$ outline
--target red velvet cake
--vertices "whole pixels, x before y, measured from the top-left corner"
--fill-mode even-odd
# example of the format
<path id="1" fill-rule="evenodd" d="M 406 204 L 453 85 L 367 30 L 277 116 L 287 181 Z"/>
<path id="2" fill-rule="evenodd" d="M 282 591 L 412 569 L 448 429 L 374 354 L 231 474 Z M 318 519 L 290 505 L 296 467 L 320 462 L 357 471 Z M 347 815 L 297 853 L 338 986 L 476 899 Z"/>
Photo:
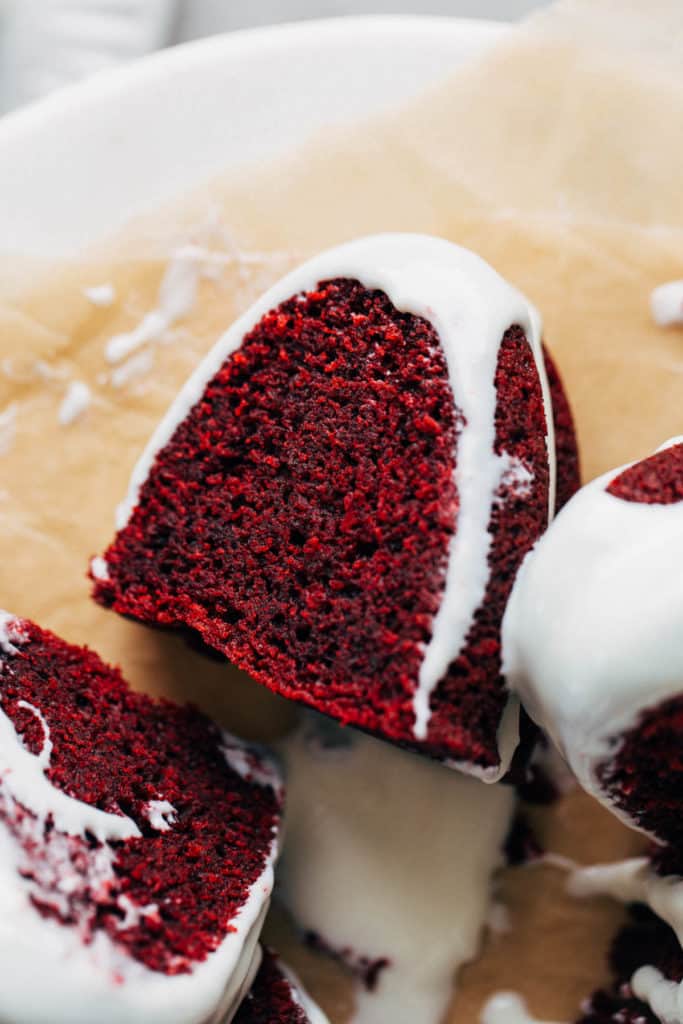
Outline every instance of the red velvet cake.
<path id="1" fill-rule="evenodd" d="M 326 1017 L 320 1009 L 303 990 L 299 981 L 273 954 L 265 949 L 261 966 L 250 991 L 242 1003 L 234 1019 L 234 1024 L 328 1024 Z"/>
<path id="2" fill-rule="evenodd" d="M 504 636 L 508 677 L 535 721 L 552 736 L 584 787 L 629 824 L 672 846 L 666 860 L 683 862 L 683 442 L 676 438 L 647 459 L 605 475 L 582 489 L 568 504 L 535 549 L 519 575 L 505 617 Z"/>
<path id="3" fill-rule="evenodd" d="M 0 962 L 0 1019 L 11 1024 L 123 1024 L 127 1022 L 201 1024 L 220 1021 L 239 1004 L 258 962 L 258 934 L 269 903 L 281 805 L 280 777 L 261 753 L 237 742 L 194 709 L 156 701 L 128 689 L 118 671 L 107 666 L 91 651 L 68 644 L 31 623 L 3 613 L 0 619 Z"/>
<path id="4" fill-rule="evenodd" d="M 92 567 L 96 600 L 128 617 L 193 634 L 275 691 L 348 723 L 492 781 L 504 774 L 517 741 L 517 706 L 507 693 L 501 669 L 500 624 L 517 569 L 548 523 L 556 501 L 555 421 L 562 464 L 557 495 L 564 500 L 577 483 L 578 467 L 571 415 L 554 367 L 549 367 L 555 399 L 554 416 L 536 313 L 528 302 L 477 256 L 443 240 L 419 235 L 385 235 L 358 240 L 321 255 L 280 281 L 226 333 L 188 382 L 157 430 L 133 475 L 129 497 L 119 511 L 119 535 Z"/>

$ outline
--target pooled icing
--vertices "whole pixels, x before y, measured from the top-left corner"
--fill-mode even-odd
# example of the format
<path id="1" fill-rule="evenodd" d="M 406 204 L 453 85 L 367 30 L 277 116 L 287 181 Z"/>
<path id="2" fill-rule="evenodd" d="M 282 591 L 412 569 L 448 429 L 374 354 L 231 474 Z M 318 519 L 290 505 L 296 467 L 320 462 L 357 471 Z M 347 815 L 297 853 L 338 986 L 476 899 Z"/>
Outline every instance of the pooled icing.
<path id="1" fill-rule="evenodd" d="M 510 823 L 515 797 L 509 787 L 491 786 L 449 771 L 440 765 L 309 713 L 300 729 L 281 744 L 287 779 L 285 842 L 279 885 L 280 895 L 303 930 L 317 934 L 324 945 L 339 952 L 352 964 L 389 961 L 378 974 L 372 992 L 358 985 L 355 1024 L 439 1024 L 452 996 L 454 971 L 476 954 L 489 909 L 491 876 L 501 861 L 501 849 Z"/>
<path id="2" fill-rule="evenodd" d="M 37 718 L 43 730 L 43 744 L 37 756 L 26 749 L 0 702 L 0 961 L 3 966 L 0 994 L 0 1017 L 15 1024 L 130 1024 L 215 1024 L 231 1017 L 250 984 L 259 962 L 258 940 L 272 889 L 276 844 L 274 840 L 262 872 L 233 921 L 222 943 L 189 973 L 172 976 L 151 970 L 130 956 L 103 931 L 84 929 L 41 915 L 32 901 L 33 896 L 59 910 L 59 891 L 53 886 L 57 877 L 63 894 L 81 881 L 67 870 L 74 843 L 87 834 L 98 840 L 98 846 L 79 844 L 79 859 L 86 864 L 88 887 L 93 894 L 106 892 L 114 885 L 116 850 L 108 844 L 141 836 L 136 823 L 126 816 L 105 812 L 70 796 L 52 784 L 47 776 L 52 752 L 49 723 L 39 708 L 23 700 L 20 704 Z M 0 613 L 0 673 L 3 661 L 16 655 L 24 639 L 21 620 L 5 612 Z M 174 807 L 162 798 L 147 805 L 151 827 L 163 830 L 173 828 Z M 155 915 L 156 905 L 136 906 L 124 895 L 116 900 L 122 912 L 122 929 L 144 915 Z M 47 820 L 53 823 L 49 844 L 43 843 Z M 36 964 L 40 964 L 40 983 L 36 984 Z"/>
<path id="3" fill-rule="evenodd" d="M 445 357 L 454 403 L 462 415 L 455 480 L 460 502 L 457 526 L 451 541 L 442 601 L 432 623 L 432 635 L 425 649 L 413 698 L 415 739 L 425 740 L 429 728 L 431 693 L 463 647 L 475 615 L 484 598 L 490 574 L 488 559 L 492 539 L 488 527 L 497 493 L 504 478 L 514 471 L 518 485 L 525 484 L 524 467 L 511 467 L 510 455 L 494 451 L 496 396 L 494 380 L 500 347 L 506 330 L 516 324 L 524 330 L 534 358 L 541 383 L 546 413 L 550 473 L 549 518 L 555 503 L 555 466 L 552 409 L 542 352 L 540 318 L 532 306 L 477 255 L 443 239 L 413 234 L 386 234 L 356 240 L 320 254 L 276 283 L 226 332 L 188 380 L 156 430 L 132 474 L 128 495 L 117 511 L 117 528 L 124 528 L 137 502 L 139 492 L 153 465 L 156 453 L 168 443 L 177 427 L 201 398 L 207 384 L 264 314 L 293 295 L 314 289 L 321 280 L 342 277 L 358 280 L 365 289 L 383 291 L 397 309 L 427 319 L 436 330 Z M 509 767 L 504 762 L 497 771 L 487 773 L 487 780 L 494 781 Z"/>
<path id="4" fill-rule="evenodd" d="M 607 492 L 608 485 L 623 470 L 612 470 L 584 487 L 574 496 L 525 560 L 517 576 L 503 622 L 503 668 L 509 687 L 517 693 L 534 720 L 553 738 L 582 785 L 628 823 L 634 823 L 608 799 L 595 774 L 602 762 L 615 756 L 619 737 L 635 726 L 642 712 L 683 691 L 683 644 L 681 640 L 681 609 L 683 605 L 683 566 L 677 566 L 676 557 L 683 549 L 683 503 L 651 504 L 624 500 Z M 664 447 L 681 442 L 675 438 Z"/>

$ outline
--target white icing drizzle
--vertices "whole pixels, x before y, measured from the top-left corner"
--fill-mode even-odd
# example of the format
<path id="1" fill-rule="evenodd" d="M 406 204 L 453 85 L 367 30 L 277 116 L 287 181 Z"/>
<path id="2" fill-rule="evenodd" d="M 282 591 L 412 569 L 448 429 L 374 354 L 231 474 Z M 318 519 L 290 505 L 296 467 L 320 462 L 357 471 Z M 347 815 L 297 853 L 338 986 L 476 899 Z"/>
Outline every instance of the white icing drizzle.
<path id="1" fill-rule="evenodd" d="M 477 255 L 440 238 L 411 234 L 386 234 L 356 240 L 320 254 L 276 283 L 226 332 L 188 380 L 156 430 L 132 474 L 128 496 L 119 507 L 116 526 L 121 529 L 128 520 L 157 453 L 171 438 L 176 428 L 201 397 L 207 383 L 242 342 L 244 335 L 271 309 L 297 293 L 313 289 L 323 279 L 341 276 L 359 280 L 365 288 L 382 290 L 398 310 L 423 317 L 435 327 L 443 350 L 454 400 L 466 421 L 459 438 L 455 479 L 460 501 L 457 528 L 452 538 L 442 602 L 433 622 L 431 639 L 426 646 L 414 696 L 415 738 L 426 739 L 429 724 L 431 692 L 462 648 L 474 616 L 483 599 L 489 577 L 488 556 L 492 539 L 487 527 L 496 495 L 509 466 L 509 458 L 494 453 L 496 396 L 494 378 L 502 338 L 508 327 L 517 324 L 524 329 L 536 362 L 545 402 L 550 473 L 549 517 L 555 501 L 555 466 L 552 409 L 542 355 L 540 318 L 528 301 Z M 509 765 L 502 763 L 498 772 L 487 772 L 489 782 L 501 776 Z M 116 343 L 112 352 L 129 351 L 128 342 Z"/>
<path id="2" fill-rule="evenodd" d="M 13 446 L 16 434 L 17 407 L 16 403 L 10 403 L 0 414 L 0 456 L 7 454 Z"/>
<path id="3" fill-rule="evenodd" d="M 660 326 L 683 325 L 683 280 L 677 280 L 660 285 L 652 291 L 650 299 L 650 307 L 653 320 Z"/>
<path id="4" fill-rule="evenodd" d="M 480 1017 L 481 1024 L 552 1024 L 552 1022 L 543 1021 L 530 1014 L 525 1000 L 515 992 L 507 991 L 501 991 L 494 994 L 488 999 L 483 1008 Z"/>
<path id="5" fill-rule="evenodd" d="M 625 903 L 639 902 L 645 904 L 674 930 L 679 941 L 683 946 L 683 877 L 658 875 L 653 869 L 647 857 L 638 857 L 612 863 L 593 865 L 575 870 L 569 877 L 567 889 L 571 894 L 582 898 L 598 895 L 606 895 Z"/>
<path id="6" fill-rule="evenodd" d="M 16 818 L 21 838 L 40 851 L 48 816 L 55 826 L 40 858 L 32 855 L 28 865 L 22 842 L 0 823 L 0 961 L 3 966 L 3 982 L 0 988 L 0 1017 L 15 1024 L 130 1024 L 214 1024 L 231 1019 L 254 978 L 260 959 L 258 939 L 266 914 L 273 885 L 273 869 L 278 850 L 275 836 L 261 872 L 218 948 L 190 972 L 172 976 L 153 971 L 132 958 L 100 929 L 86 936 L 76 928 L 39 915 L 30 898 L 48 893 L 50 902 L 57 908 L 83 881 L 69 867 L 72 838 L 91 833 L 104 845 L 82 852 L 88 860 L 88 890 L 95 895 L 112 886 L 116 879 L 113 866 L 116 854 L 107 840 L 123 841 L 141 834 L 131 818 L 103 812 L 56 789 L 45 776 L 52 752 L 49 726 L 39 707 L 21 702 L 40 721 L 45 738 L 39 755 L 31 754 L 23 745 L 11 721 L 0 708 L 0 802 L 10 819 Z M 21 620 L 3 611 L 0 615 L 0 646 L 8 658 L 17 655 L 17 645 L 26 642 Z M 124 914 L 119 930 L 133 926 L 140 918 L 158 913 L 156 905 L 136 906 L 123 893 L 116 900 Z M 148 805 L 150 823 L 157 828 L 172 826 L 173 806 L 160 799 Z M 16 804 L 31 812 L 32 816 L 16 816 Z M 40 984 L 36 984 L 36 964 L 40 964 Z"/>
<path id="7" fill-rule="evenodd" d="M 491 876 L 501 861 L 501 848 L 510 823 L 515 797 L 508 787 L 490 786 L 447 770 L 443 766 L 308 713 L 301 729 L 281 743 L 287 778 L 285 846 L 279 879 L 279 893 L 302 928 L 318 933 L 332 949 L 348 951 L 348 961 L 388 959 L 391 963 L 380 971 L 374 992 L 357 985 L 355 1024 L 439 1024 L 452 996 L 454 972 L 476 954 L 489 909 Z"/>
<path id="8" fill-rule="evenodd" d="M 78 380 L 74 380 L 69 385 L 58 412 L 58 420 L 61 426 L 70 425 L 82 416 L 89 407 L 92 399 L 91 390 L 85 382 Z"/>
<path id="9" fill-rule="evenodd" d="M 640 999 L 648 1004 L 657 1018 L 665 1024 L 683 1024 L 683 984 L 666 979 L 659 970 L 652 966 L 647 965 L 639 968 L 632 976 L 630 986 L 634 994 Z"/>
<path id="10" fill-rule="evenodd" d="M 110 579 L 108 567 L 106 560 L 100 556 L 94 556 L 90 562 L 90 570 L 94 579 L 100 581 L 107 581 Z"/>
<path id="11" fill-rule="evenodd" d="M 168 801 L 155 799 L 148 802 L 146 810 L 151 827 L 159 831 L 169 831 L 177 819 L 177 812 L 174 806 Z"/>
<path id="12" fill-rule="evenodd" d="M 50 817 L 56 830 L 66 835 L 85 837 L 89 832 L 101 843 L 111 840 L 121 841 L 142 835 L 135 822 L 126 816 L 104 812 L 57 789 L 48 779 L 45 773 L 49 767 L 52 748 L 49 727 L 40 710 L 23 701 L 22 705 L 32 711 L 40 721 L 44 731 L 44 743 L 40 754 L 36 756 L 23 745 L 10 718 L 0 709 L 0 785 L 19 804 L 31 812 L 43 826 Z"/>
<path id="13" fill-rule="evenodd" d="M 114 287 L 111 283 L 105 283 L 103 284 L 84 288 L 84 295 L 90 303 L 98 307 L 103 308 L 110 307 L 116 300 L 116 291 Z"/>
<path id="14" fill-rule="evenodd" d="M 552 737 L 583 787 L 634 828 L 629 816 L 614 806 L 595 775 L 597 767 L 617 754 L 619 737 L 635 726 L 642 712 L 683 691 L 683 648 L 681 625 L 683 602 L 683 503 L 648 504 L 622 500 L 605 490 L 626 466 L 595 479 L 574 496 L 522 564 L 503 621 L 503 666 L 510 688 L 517 693 L 534 720 Z M 681 442 L 675 438 L 662 448 Z"/>

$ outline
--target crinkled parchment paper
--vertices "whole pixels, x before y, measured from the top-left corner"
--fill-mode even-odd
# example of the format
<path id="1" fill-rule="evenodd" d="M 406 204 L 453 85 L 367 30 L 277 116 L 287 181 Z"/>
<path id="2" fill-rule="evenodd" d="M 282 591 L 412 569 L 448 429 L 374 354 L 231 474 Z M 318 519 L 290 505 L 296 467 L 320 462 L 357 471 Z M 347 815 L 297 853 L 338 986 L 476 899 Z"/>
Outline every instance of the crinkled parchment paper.
<path id="1" fill-rule="evenodd" d="M 140 223 L 77 266 L 54 268 L 22 295 L 8 294 L 0 306 L 0 605 L 50 626 L 72 641 L 87 642 L 122 667 L 136 686 L 180 699 L 191 697 L 243 734 L 267 737 L 282 730 L 294 712 L 233 668 L 204 660 L 175 640 L 121 620 L 90 603 L 85 573 L 88 556 L 102 550 L 112 534 L 112 515 L 140 449 L 184 377 L 240 309 L 288 267 L 319 248 L 367 232 L 399 229 L 438 233 L 477 250 L 538 304 L 576 411 L 586 477 L 646 453 L 671 434 L 683 433 L 683 333 L 655 328 L 648 315 L 649 290 L 662 281 L 683 275 L 683 60 L 683 10 L 678 0 L 585 0 L 561 4 L 515 32 L 492 53 L 405 109 L 367 124 L 312 140 L 306 150 L 277 165 L 219 182 Z M 507 870 L 500 881 L 500 897 L 509 907 L 512 932 L 487 936 L 482 957 L 464 971 L 449 1021 L 474 1024 L 484 997 L 501 987 L 524 993 L 536 1015 L 571 1020 L 583 995 L 606 978 L 604 954 L 621 912 L 606 901 L 575 902 L 565 895 L 563 871 L 545 864 Z M 638 849 L 640 841 L 576 791 L 534 818 L 547 847 L 584 863 L 623 856 Z M 154 342 L 141 346 L 133 361 L 109 365 L 103 352 L 110 336 L 133 327 L 153 306 L 173 247 L 190 242 L 203 248 L 194 252 L 202 272 L 193 310 Z M 270 928 L 337 1024 L 349 1018 L 352 988 L 339 967 L 296 945 L 286 922 L 277 918 Z M 87 382 L 94 398 L 85 413 L 69 426 L 58 425 L 58 410 L 70 380 Z M 82 289 L 111 282 L 117 298 L 109 308 L 92 305 Z"/>

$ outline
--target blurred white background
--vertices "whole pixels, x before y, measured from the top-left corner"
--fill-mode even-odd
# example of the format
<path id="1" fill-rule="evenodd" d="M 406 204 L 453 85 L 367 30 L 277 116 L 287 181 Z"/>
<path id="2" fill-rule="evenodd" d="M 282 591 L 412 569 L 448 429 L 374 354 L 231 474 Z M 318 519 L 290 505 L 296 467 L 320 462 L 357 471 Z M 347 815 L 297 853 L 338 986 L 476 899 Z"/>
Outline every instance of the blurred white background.
<path id="1" fill-rule="evenodd" d="M 534 9 L 545 5 L 548 0 L 367 0 L 0 0 L 0 111 L 5 112 L 100 69 L 122 63 L 162 47 L 224 31 L 302 19 L 354 15 L 410 13 L 515 20 Z"/>

